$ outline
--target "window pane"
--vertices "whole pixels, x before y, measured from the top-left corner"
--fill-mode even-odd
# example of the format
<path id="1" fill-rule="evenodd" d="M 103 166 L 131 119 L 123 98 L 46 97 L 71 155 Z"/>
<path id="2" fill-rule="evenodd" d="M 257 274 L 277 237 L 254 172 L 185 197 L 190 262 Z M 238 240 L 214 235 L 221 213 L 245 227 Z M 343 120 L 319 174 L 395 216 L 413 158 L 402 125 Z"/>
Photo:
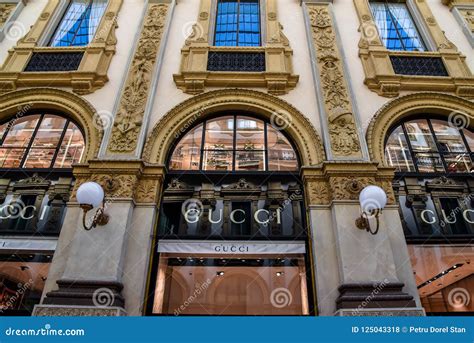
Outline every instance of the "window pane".
<path id="1" fill-rule="evenodd" d="M 467 149 L 461 136 L 458 128 L 452 127 L 445 122 L 437 120 L 430 120 L 437 139 L 441 152 L 466 152 Z"/>
<path id="2" fill-rule="evenodd" d="M 289 142 L 284 135 L 280 132 L 274 129 L 272 126 L 268 125 L 267 127 L 268 155 L 269 170 L 280 171 L 293 171 L 298 169 L 297 157 L 296 153 Z"/>
<path id="3" fill-rule="evenodd" d="M 444 167 L 440 155 L 437 153 L 414 153 L 417 160 L 417 164 L 419 172 L 422 173 L 440 172 L 444 172 Z"/>
<path id="4" fill-rule="evenodd" d="M 237 1 L 221 0 L 218 3 L 216 23 L 216 27 L 215 46 L 237 46 L 237 18 L 238 6 Z"/>
<path id="5" fill-rule="evenodd" d="M 233 150 L 234 126 L 234 117 L 229 116 L 213 120 L 211 120 L 206 123 L 205 142 L 205 149 L 226 150 Z"/>
<path id="6" fill-rule="evenodd" d="M 217 46 L 260 46 L 260 6 L 258 0 L 219 0 L 217 8 L 216 26 L 215 35 L 215 40 L 214 44 Z"/>
<path id="7" fill-rule="evenodd" d="M 73 163 L 77 163 L 81 160 L 84 150 L 85 142 L 82 133 L 78 127 L 74 123 L 69 123 L 69 124 L 59 150 L 54 166 L 54 168 L 70 168 Z"/>
<path id="8" fill-rule="evenodd" d="M 411 144 L 414 151 L 432 151 L 436 152 L 437 148 L 433 137 L 430 129 L 426 120 L 416 120 L 404 124 Z"/>
<path id="9" fill-rule="evenodd" d="M 236 165 L 235 170 L 243 170 L 264 171 L 264 151 L 236 151 Z"/>
<path id="10" fill-rule="evenodd" d="M 474 152 L 474 133 L 466 129 L 463 129 L 463 132 L 465 137 L 467 141 L 467 143 L 471 152 Z"/>
<path id="11" fill-rule="evenodd" d="M 251 150 L 260 150 L 264 149 L 264 145 L 265 141 L 264 136 L 264 124 L 262 121 L 254 119 L 247 117 L 237 117 L 236 144 L 236 149 Z"/>
<path id="12" fill-rule="evenodd" d="M 2 146 L 5 147 L 27 147 L 36 127 L 40 116 L 36 115 L 34 116 L 30 116 L 16 120 L 8 133 L 6 138 Z"/>
<path id="13" fill-rule="evenodd" d="M 201 125 L 190 132 L 185 135 L 180 141 L 176 147 L 171 158 L 170 169 L 179 170 L 198 170 L 199 168 L 203 126 Z"/>
<path id="14" fill-rule="evenodd" d="M 26 149 L 4 148 L 0 148 L 0 164 L 1 168 L 19 168 L 24 154 Z"/>
<path id="15" fill-rule="evenodd" d="M 388 49 L 394 50 L 423 51 L 426 49 L 407 6 L 405 3 L 394 3 L 372 2 L 370 3 L 373 16 L 378 29 L 381 40 Z"/>
<path id="16" fill-rule="evenodd" d="M 405 135 L 403 131 L 402 126 L 398 126 L 393 132 L 390 136 L 387 142 L 385 150 L 385 158 L 388 163 L 393 167 L 397 168 L 397 171 L 407 171 L 411 172 L 415 171 L 413 161 L 408 146 Z"/>
<path id="17" fill-rule="evenodd" d="M 470 157 L 466 154 L 446 154 L 448 155 L 444 155 L 444 157 L 447 167 L 447 172 L 450 173 L 457 173 L 455 172 L 464 173 L 473 171 L 472 167 L 472 163 Z"/>
<path id="18" fill-rule="evenodd" d="M 64 130 L 64 127 L 66 123 L 66 119 L 57 116 L 53 116 L 47 115 L 43 119 L 33 141 L 33 147 L 55 148 L 59 145 L 59 141 Z"/>
<path id="19" fill-rule="evenodd" d="M 233 151 L 224 150 L 212 150 L 210 151 L 204 151 L 203 156 L 203 170 L 218 170 L 223 171 L 232 170 Z"/>
<path id="20" fill-rule="evenodd" d="M 96 31 L 107 5 L 107 0 L 72 0 L 52 38 L 51 46 L 84 46 L 89 44 L 94 37 Z"/>
<path id="21" fill-rule="evenodd" d="M 38 148 L 31 148 L 28 153 L 28 155 L 23 166 L 25 168 L 50 168 L 52 160 L 54 156 L 56 149 Z"/>

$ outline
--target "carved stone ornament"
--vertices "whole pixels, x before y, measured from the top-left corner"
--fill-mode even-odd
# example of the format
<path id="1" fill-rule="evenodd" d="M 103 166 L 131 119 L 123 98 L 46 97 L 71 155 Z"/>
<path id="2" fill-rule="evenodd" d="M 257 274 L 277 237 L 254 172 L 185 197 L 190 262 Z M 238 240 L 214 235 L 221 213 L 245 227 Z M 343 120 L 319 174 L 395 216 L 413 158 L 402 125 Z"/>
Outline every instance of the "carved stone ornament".
<path id="1" fill-rule="evenodd" d="M 315 6 L 308 5 L 313 41 L 317 57 L 317 66 L 320 76 L 323 99 L 328 121 L 331 144 L 331 148 L 335 157 L 361 157 L 361 152 L 359 139 L 353 115 L 351 101 L 344 75 L 344 71 L 336 41 L 336 35 L 331 17 L 327 6 L 313 5 Z"/>
<path id="2" fill-rule="evenodd" d="M 90 181 L 96 182 L 101 185 L 104 190 L 106 199 L 111 200 L 115 198 L 131 198 L 135 195 L 135 191 L 137 183 L 137 176 L 124 174 L 120 175 L 106 174 L 94 174 L 88 177 L 80 177 L 76 179 L 76 183 L 72 194 L 72 198 L 75 198 L 77 190 L 81 184 Z"/>
<path id="3" fill-rule="evenodd" d="M 375 184 L 375 179 L 368 177 L 332 177 L 329 182 L 332 192 L 333 200 L 358 200 L 360 193 L 364 187 Z"/>
<path id="4" fill-rule="evenodd" d="M 17 5 L 18 4 L 12 3 L 0 3 L 0 28 L 2 28 L 5 24 L 13 11 Z"/>
<path id="5" fill-rule="evenodd" d="M 137 203 L 157 203 L 157 197 L 158 187 L 159 183 L 158 180 L 152 179 L 145 179 L 140 181 L 136 189 L 135 195 L 135 199 Z"/>
<path id="6" fill-rule="evenodd" d="M 107 150 L 112 153 L 128 153 L 132 152 L 136 149 L 138 137 L 142 126 L 142 122 L 148 97 L 150 91 L 152 75 L 156 62 L 157 56 L 163 33 L 169 5 L 165 4 L 153 4 L 149 6 L 143 27 L 127 78 L 112 131 L 111 139 Z"/>
<path id="7" fill-rule="evenodd" d="M 309 201 L 309 205 L 326 205 L 330 203 L 331 199 L 330 188 L 329 190 L 328 184 L 324 181 L 309 181 L 307 184 L 307 194 Z"/>
<path id="8" fill-rule="evenodd" d="M 242 191 L 247 190 L 255 190 L 257 187 L 251 183 L 250 183 L 245 179 L 243 178 L 238 181 L 238 182 L 231 184 L 226 187 L 225 186 L 225 190 L 238 190 Z"/>

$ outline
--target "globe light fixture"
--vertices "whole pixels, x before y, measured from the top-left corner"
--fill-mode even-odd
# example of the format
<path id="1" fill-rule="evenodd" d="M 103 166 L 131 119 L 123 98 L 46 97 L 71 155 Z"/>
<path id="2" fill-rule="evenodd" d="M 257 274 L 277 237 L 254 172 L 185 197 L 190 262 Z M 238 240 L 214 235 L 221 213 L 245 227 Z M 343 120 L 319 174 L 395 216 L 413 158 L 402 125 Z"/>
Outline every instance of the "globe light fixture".
<path id="1" fill-rule="evenodd" d="M 377 234 L 379 230 L 379 217 L 385 207 L 387 203 L 387 196 L 384 190 L 377 186 L 371 185 L 364 188 L 361 192 L 359 196 L 359 200 L 362 211 L 361 215 L 356 221 L 356 225 L 359 229 L 368 231 L 373 235 Z M 376 229 L 372 231 L 369 220 L 373 216 L 376 220 Z"/>
<path id="2" fill-rule="evenodd" d="M 98 225 L 102 226 L 108 224 L 109 217 L 104 211 L 104 200 L 105 196 L 103 188 L 98 184 L 94 182 L 86 182 L 78 188 L 76 196 L 81 208 L 83 209 L 83 225 L 84 229 L 88 231 L 94 228 Z M 89 226 L 86 221 L 86 215 L 91 209 L 99 207 L 96 212 Z"/>

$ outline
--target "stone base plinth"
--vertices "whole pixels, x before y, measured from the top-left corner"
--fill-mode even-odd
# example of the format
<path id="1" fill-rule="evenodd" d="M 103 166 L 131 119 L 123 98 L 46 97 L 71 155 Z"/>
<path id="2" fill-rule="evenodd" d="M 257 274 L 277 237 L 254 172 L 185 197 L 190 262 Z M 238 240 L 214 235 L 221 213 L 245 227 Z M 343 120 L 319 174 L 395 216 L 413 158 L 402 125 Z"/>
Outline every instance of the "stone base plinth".
<path id="1" fill-rule="evenodd" d="M 374 308 L 372 309 L 341 309 L 336 311 L 334 315 L 337 316 L 375 316 L 379 317 L 386 316 L 425 316 L 425 312 L 423 308 Z"/>
<path id="2" fill-rule="evenodd" d="M 78 306 L 70 305 L 72 306 L 62 305 L 35 305 L 33 312 L 33 316 L 98 316 L 102 317 L 109 316 L 126 316 L 126 312 L 123 308 L 119 307 L 100 307 L 82 306 Z"/>

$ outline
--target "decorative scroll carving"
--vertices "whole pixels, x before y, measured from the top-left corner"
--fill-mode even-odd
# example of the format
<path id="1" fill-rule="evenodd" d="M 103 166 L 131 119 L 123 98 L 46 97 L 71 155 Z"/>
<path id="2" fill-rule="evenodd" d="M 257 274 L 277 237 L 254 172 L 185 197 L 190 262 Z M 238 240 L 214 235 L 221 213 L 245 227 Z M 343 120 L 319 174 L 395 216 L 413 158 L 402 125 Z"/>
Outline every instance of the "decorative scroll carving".
<path id="1" fill-rule="evenodd" d="M 357 200 L 362 189 L 367 186 L 375 183 L 375 179 L 368 177 L 331 177 L 329 182 L 332 192 L 333 200 Z"/>
<path id="2" fill-rule="evenodd" d="M 169 5 L 165 4 L 152 4 L 149 8 L 145 20 L 139 41 L 131 65 L 114 124 L 111 138 L 108 148 L 109 152 L 116 153 L 128 153 L 132 152 L 136 149 L 138 137 L 142 126 L 142 121 L 151 85 L 151 80 L 157 57 L 163 33 Z"/>
<path id="3" fill-rule="evenodd" d="M 73 193 L 72 194 L 72 198 L 75 198 L 77 190 L 81 184 L 90 181 L 96 182 L 101 185 L 105 192 L 105 198 L 109 200 L 115 198 L 131 198 L 135 195 L 135 191 L 137 183 L 137 176 L 124 174 L 119 175 L 113 174 L 95 174 L 91 175 L 77 178 Z"/>
<path id="4" fill-rule="evenodd" d="M 146 179 L 140 180 L 135 193 L 135 198 L 136 202 L 141 203 L 157 203 L 157 197 L 158 187 L 159 183 L 158 180 L 152 179 Z"/>
<path id="5" fill-rule="evenodd" d="M 330 190 L 328 184 L 324 181 L 309 181 L 307 184 L 307 194 L 309 201 L 309 205 L 328 205 L 331 201 L 331 197 Z"/>
<path id="6" fill-rule="evenodd" d="M 5 24 L 6 22 L 17 5 L 18 4 L 12 3 L 0 3 L 0 28 L 2 28 Z"/>
<path id="7" fill-rule="evenodd" d="M 311 25 L 313 41 L 317 56 L 317 66 L 319 71 L 326 112 L 328 117 L 328 121 L 331 144 L 332 151 L 336 157 L 361 157 L 361 152 L 359 139 L 354 119 L 350 97 L 344 75 L 344 70 L 336 42 L 336 34 L 334 30 L 333 23 L 327 5 L 322 6 L 318 5 L 308 5 L 309 14 Z"/>

